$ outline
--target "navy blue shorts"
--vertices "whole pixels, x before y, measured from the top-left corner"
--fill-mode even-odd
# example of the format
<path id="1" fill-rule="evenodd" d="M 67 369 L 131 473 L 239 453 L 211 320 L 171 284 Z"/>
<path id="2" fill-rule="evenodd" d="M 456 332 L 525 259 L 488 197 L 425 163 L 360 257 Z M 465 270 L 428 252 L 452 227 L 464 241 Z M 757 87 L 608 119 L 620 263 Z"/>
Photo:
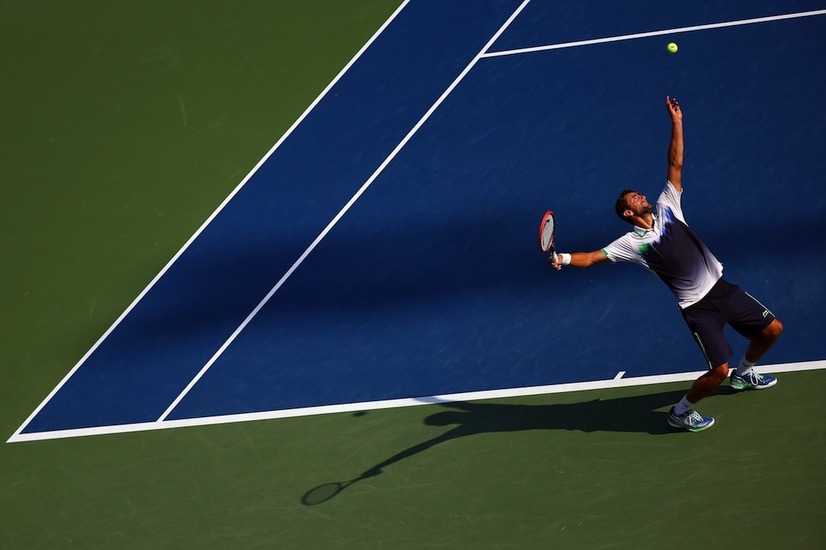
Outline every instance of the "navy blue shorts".
<path id="1" fill-rule="evenodd" d="M 720 279 L 700 301 L 682 310 L 682 314 L 711 369 L 728 362 L 732 354 L 732 350 L 724 332 L 724 325 L 729 324 L 735 331 L 750 340 L 769 325 L 775 318 L 771 311 L 736 285 Z"/>

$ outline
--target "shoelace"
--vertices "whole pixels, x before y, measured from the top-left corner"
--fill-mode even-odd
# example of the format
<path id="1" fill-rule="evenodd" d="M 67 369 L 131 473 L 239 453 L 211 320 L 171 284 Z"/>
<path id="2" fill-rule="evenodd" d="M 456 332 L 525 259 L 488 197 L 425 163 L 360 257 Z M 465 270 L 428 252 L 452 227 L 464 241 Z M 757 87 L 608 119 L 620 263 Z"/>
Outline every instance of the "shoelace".
<path id="1" fill-rule="evenodd" d="M 737 375 L 738 378 L 746 383 L 753 385 L 759 385 L 763 383 L 763 377 L 755 371 L 752 371 L 744 375 Z"/>
<path id="2" fill-rule="evenodd" d="M 763 379 L 761 375 L 754 371 L 752 371 L 742 378 L 753 385 L 759 385 L 763 383 Z"/>
<path id="3" fill-rule="evenodd" d="M 687 420 L 692 421 L 692 423 L 699 423 L 703 422 L 703 417 L 698 413 L 696 411 L 692 410 L 686 417 Z"/>
<path id="4" fill-rule="evenodd" d="M 763 377 L 755 372 L 756 371 L 751 371 L 751 372 L 740 377 L 740 379 L 747 383 L 753 386 L 758 386 L 763 383 Z"/>

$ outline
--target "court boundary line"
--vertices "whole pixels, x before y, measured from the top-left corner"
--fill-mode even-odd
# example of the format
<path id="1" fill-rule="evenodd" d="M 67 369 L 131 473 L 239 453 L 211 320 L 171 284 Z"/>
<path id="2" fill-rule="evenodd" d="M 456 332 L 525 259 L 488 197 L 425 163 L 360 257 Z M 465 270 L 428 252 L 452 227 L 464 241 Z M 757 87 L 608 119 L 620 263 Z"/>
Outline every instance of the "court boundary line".
<path id="1" fill-rule="evenodd" d="M 707 370 L 626 378 L 619 376 L 603 380 L 466 392 L 431 396 L 349 403 L 217 416 L 97 427 L 22 434 L 15 434 L 6 443 L 15 443 L 150 431 L 282 419 L 325 415 L 329 414 L 362 412 L 464 401 L 474 401 L 590 391 L 693 381 Z M 811 361 L 760 366 L 760 372 L 773 374 L 819 370 L 826 369 L 826 360 Z"/>
<path id="2" fill-rule="evenodd" d="M 562 49 L 615 42 L 666 35 L 681 34 L 698 31 L 740 26 L 822 15 L 826 15 L 826 9 L 771 16 L 692 26 L 682 27 L 672 29 L 653 31 L 593 39 L 507 50 L 486 53 L 483 58 L 491 58 Z"/>
<path id="3" fill-rule="evenodd" d="M 12 438 L 19 435 L 75 373 L 103 343 L 178 260 L 211 223 L 257 172 L 264 163 L 269 159 L 330 91 L 405 8 L 411 0 L 404 0 L 399 6 L 321 92 L 315 99 L 219 205 L 157 274 L 72 368 L 32 412 L 15 432 Z"/>
<path id="4" fill-rule="evenodd" d="M 250 313 L 225 341 L 196 375 L 168 407 L 157 421 L 164 421 L 249 324 L 341 219 L 383 172 L 387 167 L 473 68 L 529 3 L 532 0 L 524 0 L 517 9 L 512 13 L 439 97 L 421 117 L 353 196 L 348 201 Z"/>

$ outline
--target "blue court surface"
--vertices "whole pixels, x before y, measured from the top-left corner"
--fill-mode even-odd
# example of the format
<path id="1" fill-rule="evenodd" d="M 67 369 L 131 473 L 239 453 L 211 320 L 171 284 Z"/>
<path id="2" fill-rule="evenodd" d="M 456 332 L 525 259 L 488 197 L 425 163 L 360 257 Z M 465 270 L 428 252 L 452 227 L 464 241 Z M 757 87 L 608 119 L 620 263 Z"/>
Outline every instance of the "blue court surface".
<path id="1" fill-rule="evenodd" d="M 543 211 L 555 210 L 561 251 L 597 250 L 628 230 L 612 211 L 618 191 L 629 186 L 655 198 L 665 183 L 670 122 L 664 103 L 667 94 L 678 98 L 685 114 L 684 207 L 687 219 L 726 267 L 726 275 L 770 307 L 785 324 L 786 333 L 763 360 L 765 367 L 823 368 L 826 349 L 820 330 L 826 308 L 824 289 L 826 198 L 822 161 L 826 148 L 826 8 L 825 2 L 636 2 L 632 13 L 620 2 L 598 4 L 560 0 L 414 1 L 404 4 L 79 363 L 12 437 L 12 441 L 266 418 L 443 396 L 686 374 L 701 370 L 704 363 L 667 288 L 636 265 L 609 265 L 554 273 L 537 247 L 536 232 Z M 731 333 L 736 357 L 746 348 L 743 340 Z M 680 44 L 677 55 L 665 51 L 670 41 Z"/>

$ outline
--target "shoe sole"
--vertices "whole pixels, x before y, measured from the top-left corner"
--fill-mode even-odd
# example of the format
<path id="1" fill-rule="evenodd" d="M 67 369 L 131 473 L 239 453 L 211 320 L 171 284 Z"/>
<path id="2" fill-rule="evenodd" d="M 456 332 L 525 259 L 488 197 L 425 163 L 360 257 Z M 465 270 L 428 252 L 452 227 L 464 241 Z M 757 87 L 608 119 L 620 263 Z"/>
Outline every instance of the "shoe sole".
<path id="1" fill-rule="evenodd" d="M 698 427 L 691 427 L 684 424 L 678 421 L 672 420 L 669 416 L 668 420 L 668 424 L 672 427 L 685 430 L 694 433 L 706 430 L 707 429 L 714 425 L 715 421 L 712 417 L 711 420 L 708 424 Z"/>

